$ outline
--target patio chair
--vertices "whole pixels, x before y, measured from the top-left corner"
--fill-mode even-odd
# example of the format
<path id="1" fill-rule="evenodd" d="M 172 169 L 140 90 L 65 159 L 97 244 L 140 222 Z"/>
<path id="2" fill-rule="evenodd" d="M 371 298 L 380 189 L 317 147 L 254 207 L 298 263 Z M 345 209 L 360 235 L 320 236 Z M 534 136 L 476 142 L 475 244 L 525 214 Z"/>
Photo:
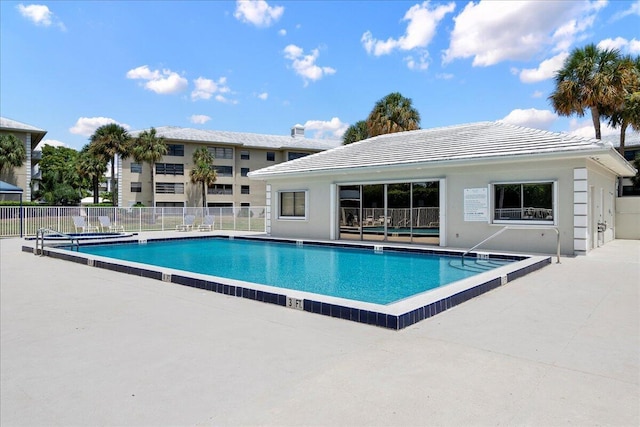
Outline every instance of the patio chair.
<path id="1" fill-rule="evenodd" d="M 203 220 L 202 224 L 199 225 L 198 230 L 201 231 L 212 231 L 214 226 L 215 217 L 212 215 L 206 215 Z"/>
<path id="2" fill-rule="evenodd" d="M 189 231 L 193 229 L 193 225 L 195 220 L 195 215 L 185 215 L 183 220 L 183 224 L 180 224 L 176 225 L 176 230 L 179 231 Z"/>
<path id="3" fill-rule="evenodd" d="M 103 232 L 107 231 L 108 232 L 124 232 L 124 228 L 122 225 L 118 225 L 114 223 L 112 224 L 109 217 L 107 216 L 98 216 L 98 220 L 99 220 L 102 231 Z"/>
<path id="4" fill-rule="evenodd" d="M 74 223 L 75 230 L 76 234 L 79 230 L 82 233 L 93 232 L 98 231 L 98 227 L 89 225 L 87 220 L 86 217 L 82 216 L 72 216 L 72 219 Z"/>

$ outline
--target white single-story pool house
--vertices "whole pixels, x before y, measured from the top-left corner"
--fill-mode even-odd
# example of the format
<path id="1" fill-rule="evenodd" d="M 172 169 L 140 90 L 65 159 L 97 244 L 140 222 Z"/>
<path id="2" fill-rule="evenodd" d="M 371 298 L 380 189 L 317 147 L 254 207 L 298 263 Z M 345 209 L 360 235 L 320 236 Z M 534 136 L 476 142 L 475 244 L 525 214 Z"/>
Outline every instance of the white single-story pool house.
<path id="1" fill-rule="evenodd" d="M 564 255 L 582 254 L 615 238 L 615 211 L 617 178 L 633 176 L 637 171 L 610 144 L 565 134 L 521 127 L 500 122 L 480 122 L 454 126 L 386 134 L 251 172 L 248 177 L 267 182 L 267 233 L 275 237 L 307 239 L 376 241 L 427 244 L 468 249 L 506 227 L 505 231 L 484 244 L 481 249 L 535 253 L 555 253 L 559 234 L 560 250 Z"/>

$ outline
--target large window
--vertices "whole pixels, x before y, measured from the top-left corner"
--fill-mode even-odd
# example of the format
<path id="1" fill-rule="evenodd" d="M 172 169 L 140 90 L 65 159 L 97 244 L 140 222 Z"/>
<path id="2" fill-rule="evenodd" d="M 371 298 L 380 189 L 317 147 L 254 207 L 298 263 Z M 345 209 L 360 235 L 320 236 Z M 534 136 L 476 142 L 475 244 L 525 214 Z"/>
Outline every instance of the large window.
<path id="1" fill-rule="evenodd" d="M 241 194 L 250 194 L 250 186 L 248 185 L 242 185 L 241 188 Z"/>
<path id="2" fill-rule="evenodd" d="M 184 156 L 184 145 L 180 144 L 167 144 L 168 152 L 167 150 L 167 155 L 170 156 Z"/>
<path id="3" fill-rule="evenodd" d="M 302 218 L 306 218 L 306 191 L 294 191 L 290 192 L 280 192 L 280 217 Z"/>
<path id="4" fill-rule="evenodd" d="M 173 175 L 184 175 L 184 164 L 162 163 L 155 163 L 156 170 L 156 174 Z"/>
<path id="5" fill-rule="evenodd" d="M 233 167 L 231 166 L 213 166 L 216 171 L 218 177 L 232 177 L 233 175 Z"/>
<path id="6" fill-rule="evenodd" d="M 299 158 L 304 157 L 309 155 L 309 153 L 295 152 L 288 152 L 288 156 L 287 156 L 289 161 L 292 160 Z"/>
<path id="7" fill-rule="evenodd" d="M 241 168 L 241 176 L 243 177 L 247 177 L 250 170 L 249 168 Z"/>
<path id="8" fill-rule="evenodd" d="M 223 147 L 209 147 L 209 152 L 213 155 L 215 159 L 233 159 L 233 148 Z"/>
<path id="9" fill-rule="evenodd" d="M 275 161 L 275 152 L 267 152 L 266 155 L 266 160 L 269 161 Z"/>
<path id="10" fill-rule="evenodd" d="M 142 192 L 142 183 L 140 182 L 131 182 L 130 191 L 139 193 Z"/>
<path id="11" fill-rule="evenodd" d="M 207 192 L 208 194 L 221 195 L 232 195 L 233 193 L 233 186 L 230 184 L 215 184 L 213 185 L 208 187 L 208 191 Z"/>
<path id="12" fill-rule="evenodd" d="M 132 162 L 130 165 L 130 172 L 133 173 L 142 173 L 142 165 L 143 164 L 139 163 Z"/>
<path id="13" fill-rule="evenodd" d="M 157 182 L 155 186 L 156 186 L 156 194 L 184 194 L 184 183 L 171 183 Z"/>
<path id="14" fill-rule="evenodd" d="M 554 210 L 554 182 L 535 182 L 533 183 L 498 183 L 493 185 L 494 209 L 494 221 L 515 221 L 532 222 L 553 223 L 555 215 Z"/>

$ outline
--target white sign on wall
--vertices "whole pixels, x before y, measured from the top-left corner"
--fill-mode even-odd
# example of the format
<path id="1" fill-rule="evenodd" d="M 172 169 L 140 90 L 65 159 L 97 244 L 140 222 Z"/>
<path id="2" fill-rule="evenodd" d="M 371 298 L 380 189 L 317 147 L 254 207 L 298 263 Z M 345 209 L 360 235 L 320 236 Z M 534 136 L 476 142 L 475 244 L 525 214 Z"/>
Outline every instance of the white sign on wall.
<path id="1" fill-rule="evenodd" d="M 464 221 L 488 221 L 488 205 L 487 188 L 469 188 L 464 190 Z"/>

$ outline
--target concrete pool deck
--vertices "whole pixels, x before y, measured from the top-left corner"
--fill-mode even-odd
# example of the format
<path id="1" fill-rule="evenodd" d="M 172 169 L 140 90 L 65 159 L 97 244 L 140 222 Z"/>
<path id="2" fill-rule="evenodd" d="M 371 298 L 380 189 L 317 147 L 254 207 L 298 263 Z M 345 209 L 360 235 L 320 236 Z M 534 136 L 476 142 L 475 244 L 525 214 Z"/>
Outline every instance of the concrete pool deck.
<path id="1" fill-rule="evenodd" d="M 21 252 L 22 239 L 2 239 L 0 243 L 0 425 L 324 425 L 640 425 L 640 241 L 617 240 L 582 257 L 562 257 L 562 264 L 553 264 L 398 332 L 143 278 Z"/>

